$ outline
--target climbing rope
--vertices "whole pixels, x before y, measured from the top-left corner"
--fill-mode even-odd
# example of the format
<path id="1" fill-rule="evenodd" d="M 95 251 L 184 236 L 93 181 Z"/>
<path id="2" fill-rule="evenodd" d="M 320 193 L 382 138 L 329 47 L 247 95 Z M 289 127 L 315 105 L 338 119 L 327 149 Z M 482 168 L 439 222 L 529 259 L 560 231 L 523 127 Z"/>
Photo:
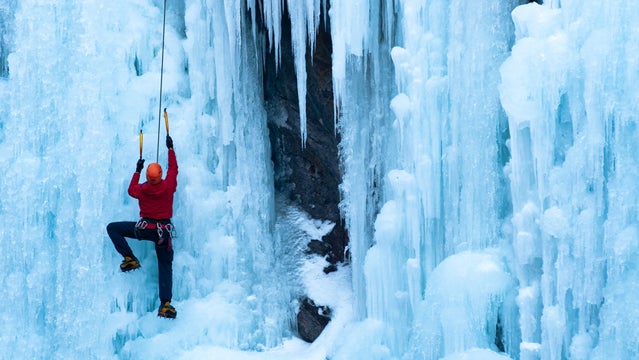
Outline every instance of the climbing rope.
<path id="1" fill-rule="evenodd" d="M 159 100 L 158 121 L 157 143 L 156 158 L 156 162 L 159 162 L 160 132 L 160 126 L 162 114 L 162 100 L 163 78 L 164 59 L 165 39 L 166 16 L 167 0 L 164 0 L 163 20 L 162 37 L 161 63 Z M 167 132 L 168 130 L 168 124 L 167 126 Z"/>

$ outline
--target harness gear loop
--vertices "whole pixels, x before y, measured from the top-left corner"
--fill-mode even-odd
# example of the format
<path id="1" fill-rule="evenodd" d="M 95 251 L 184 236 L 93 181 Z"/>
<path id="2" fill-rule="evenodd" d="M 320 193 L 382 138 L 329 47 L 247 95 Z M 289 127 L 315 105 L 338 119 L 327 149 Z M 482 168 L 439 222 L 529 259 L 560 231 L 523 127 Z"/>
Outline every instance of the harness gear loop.
<path id="1" fill-rule="evenodd" d="M 149 224 L 146 220 L 143 219 L 139 219 L 135 226 L 136 231 L 137 230 L 143 230 L 147 228 Z"/>
<path id="2" fill-rule="evenodd" d="M 157 224 L 156 222 L 156 227 L 158 235 L 158 240 L 157 244 L 161 246 L 164 242 L 165 238 L 165 229 L 166 231 L 166 238 L 168 242 L 168 250 L 171 251 L 172 249 L 172 224 L 170 223 L 165 224 L 158 222 Z"/>
<path id="3" fill-rule="evenodd" d="M 158 242 L 158 244 L 162 244 L 163 242 L 163 237 L 162 239 L 163 232 L 162 227 L 160 223 L 157 223 L 156 226 L 157 231 L 159 239 Z"/>

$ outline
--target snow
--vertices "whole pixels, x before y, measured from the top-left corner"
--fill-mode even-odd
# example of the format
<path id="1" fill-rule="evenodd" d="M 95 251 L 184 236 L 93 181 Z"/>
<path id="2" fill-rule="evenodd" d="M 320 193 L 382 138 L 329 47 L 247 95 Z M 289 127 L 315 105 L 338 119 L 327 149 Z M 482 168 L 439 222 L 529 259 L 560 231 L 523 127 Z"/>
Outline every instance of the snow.
<path id="1" fill-rule="evenodd" d="M 514 320 L 508 311 L 509 303 L 513 301 L 514 280 L 503 262 L 502 256 L 492 248 L 482 253 L 474 252 L 464 252 L 448 257 L 433 271 L 424 296 L 416 315 L 416 330 L 413 335 L 410 352 L 413 358 L 438 359 L 442 357 L 470 356 L 469 350 L 476 348 L 490 350 L 486 353 L 496 355 L 495 341 L 497 321 L 498 316 L 504 325 Z M 442 343 L 436 339 L 446 339 Z"/>
<path id="2" fill-rule="evenodd" d="M 154 251 L 148 242 L 130 242 L 143 268 L 123 275 L 118 269 L 120 260 L 104 230 L 108 222 L 137 219 L 137 204 L 125 192 L 138 157 L 138 132 L 144 130 L 144 159 L 167 163 L 158 121 L 163 2 L 154 0 L 73 1 L 7 0 L 0 3 L 0 176 L 0 295 L 6 311 L 0 312 L 0 358 L 107 359 L 497 359 L 633 359 L 639 357 L 639 273 L 638 76 L 639 31 L 636 4 L 630 1 L 554 0 L 520 5 L 519 0 L 389 0 L 378 2 L 355 0 L 246 0 L 168 1 L 162 105 L 167 107 L 180 170 L 174 208 L 176 226 L 173 301 L 179 316 L 173 321 L 157 318 L 157 271 Z M 341 210 L 349 241 L 349 259 L 327 275 L 327 259 L 305 253 L 307 243 L 329 234 L 335 224 L 292 207 L 276 215 L 270 147 L 262 84 L 263 71 L 296 71 L 299 108 L 306 109 L 306 76 L 322 19 L 330 22 L 335 120 L 340 137 Z M 295 318 L 302 295 L 331 310 L 331 320 L 317 340 L 307 344 L 296 335 Z M 282 17 L 290 17 L 295 69 L 281 69 Z M 300 111 L 300 147 L 306 146 L 307 131 L 305 111 Z M 269 50 L 275 52 L 277 69 L 263 68 Z"/>
<path id="3" fill-rule="evenodd" d="M 557 238 L 561 238 L 568 235 L 570 229 L 568 220 L 564 214 L 563 214 L 562 210 L 556 207 L 551 207 L 545 211 L 541 218 L 541 226 L 542 230 L 548 234 Z"/>
<path id="4" fill-rule="evenodd" d="M 460 353 L 452 354 L 441 359 L 444 360 L 503 360 L 507 360 L 512 358 L 502 355 L 490 350 L 484 349 L 473 349 Z"/>

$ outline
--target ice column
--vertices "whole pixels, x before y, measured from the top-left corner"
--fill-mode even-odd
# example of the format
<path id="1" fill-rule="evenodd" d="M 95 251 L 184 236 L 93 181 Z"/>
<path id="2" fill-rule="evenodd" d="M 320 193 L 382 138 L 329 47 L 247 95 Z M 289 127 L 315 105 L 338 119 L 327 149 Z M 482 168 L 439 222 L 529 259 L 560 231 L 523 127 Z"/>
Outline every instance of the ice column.
<path id="1" fill-rule="evenodd" d="M 636 222 L 635 183 L 628 169 L 634 168 L 636 161 L 630 153 L 635 152 L 637 90 L 630 84 L 636 82 L 637 65 L 632 54 L 637 51 L 637 42 L 625 40 L 635 38 L 636 29 L 629 24 L 636 20 L 633 6 L 627 2 L 561 1 L 561 9 L 555 1 L 545 5 L 529 4 L 518 7 L 513 13 L 517 37 L 511 56 L 502 67 L 501 100 L 509 118 L 512 156 L 509 166 L 513 199 L 514 249 L 518 264 L 518 276 L 522 289 L 519 297 L 522 327 L 522 359 L 558 358 L 569 352 L 572 358 L 585 360 L 596 343 L 596 354 L 617 354 L 619 358 L 636 358 L 636 346 L 625 335 L 626 322 L 620 320 L 611 303 L 624 304 L 623 296 L 615 299 L 616 289 L 634 284 L 621 285 L 629 274 L 623 249 L 634 249 L 632 236 Z"/>
<path id="2" fill-rule="evenodd" d="M 525 360 L 539 357 L 539 346 L 545 333 L 552 335 L 551 322 L 559 326 L 557 308 L 553 311 L 551 305 L 556 305 L 557 298 L 551 294 L 556 276 L 553 260 L 558 256 L 555 241 L 566 236 L 565 224 L 560 224 L 564 218 L 559 209 L 553 214 L 547 213 L 548 222 L 553 216 L 554 224 L 553 239 L 538 226 L 545 209 L 551 205 L 547 201 L 549 190 L 549 174 L 555 162 L 554 139 L 557 131 L 556 120 L 562 93 L 565 89 L 567 73 L 571 59 L 566 35 L 560 31 L 560 11 L 533 4 L 516 8 L 512 15 L 516 26 L 517 42 L 513 48 L 512 54 L 502 67 L 502 81 L 501 94 L 502 104 L 508 115 L 511 138 L 510 146 L 512 159 L 507 169 L 510 173 L 514 218 L 513 246 L 521 288 L 518 299 L 521 313 L 522 335 L 521 355 Z"/>
<path id="3" fill-rule="evenodd" d="M 463 249 L 479 249 L 497 243 L 501 221 L 507 210 L 507 201 L 501 200 L 505 191 L 504 182 L 499 165 L 503 160 L 504 119 L 499 106 L 497 64 L 494 59 L 506 57 L 510 24 L 500 21 L 514 5 L 507 3 L 489 3 L 475 2 L 470 5 L 453 2 L 437 1 L 426 3 L 419 1 L 401 1 L 402 44 L 392 50 L 398 94 L 391 103 L 396 119 L 395 127 L 399 138 L 399 145 L 391 150 L 397 152 L 388 158 L 397 158 L 400 166 L 417 176 L 419 203 L 422 207 L 420 221 L 426 224 L 425 243 L 415 248 L 424 277 L 447 255 Z"/>
<path id="4" fill-rule="evenodd" d="M 582 174 L 585 184 L 584 193 L 591 193 L 589 207 L 581 211 L 576 227 L 580 230 L 577 234 L 579 263 L 583 268 L 581 277 L 576 279 L 575 306 L 578 310 L 578 327 L 570 345 L 574 359 L 596 345 L 593 358 L 639 358 L 637 326 L 639 315 L 636 310 L 637 296 L 630 296 L 637 288 L 636 265 L 637 225 L 639 218 L 637 211 L 639 184 L 637 177 L 638 102 L 639 94 L 637 87 L 639 71 L 636 55 L 639 49 L 636 4 L 630 1 L 606 3 L 592 2 L 567 2 L 568 17 L 577 25 L 590 24 L 590 30 L 574 25 L 574 37 L 583 41 L 580 55 L 583 60 L 584 82 L 582 89 L 586 116 L 578 125 L 581 148 L 574 151 L 583 154 L 575 164 Z"/>
<path id="5" fill-rule="evenodd" d="M 375 216 L 381 206 L 379 197 L 382 193 L 383 178 L 386 173 L 384 160 L 387 155 L 387 148 L 396 143 L 390 130 L 392 120 L 389 105 L 394 88 L 390 52 L 394 34 L 383 31 L 382 24 L 392 24 L 393 11 L 388 11 L 388 3 L 360 1 L 332 1 L 329 12 L 331 21 L 331 33 L 333 45 L 333 80 L 335 104 L 338 108 L 338 127 L 341 135 L 340 154 L 344 169 L 341 191 L 344 198 L 340 205 L 349 233 L 349 241 L 355 298 L 355 313 L 358 318 L 366 318 L 366 280 L 364 274 L 365 253 L 372 244 Z"/>
<path id="6" fill-rule="evenodd" d="M 205 191 L 212 185 L 214 191 L 208 200 L 214 207 L 206 207 L 208 214 L 193 213 L 194 217 L 202 220 L 195 223 L 194 234 L 208 234 L 207 243 L 211 246 L 218 246 L 229 253 L 222 260 L 227 266 L 214 275 L 214 288 L 218 286 L 238 313 L 232 334 L 223 346 L 238 347 L 276 346 L 288 327 L 288 293 L 278 292 L 276 274 L 272 271 L 275 261 L 271 236 L 273 229 L 273 189 L 268 134 L 261 90 L 262 43 L 254 34 L 247 10 L 255 11 L 255 7 L 249 7 L 242 1 L 209 1 L 203 4 L 195 0 L 187 6 L 187 46 L 194 98 L 194 109 L 202 114 L 195 117 L 194 128 L 209 134 L 209 138 L 197 139 L 200 143 L 198 151 L 208 158 L 207 169 L 210 173 L 201 174 L 206 178 L 212 175 L 219 180 L 212 183 L 201 183 Z M 201 201 L 202 193 L 192 193 L 192 201 Z"/>
<path id="7" fill-rule="evenodd" d="M 401 209 L 407 220 L 398 225 L 398 242 L 405 251 L 389 251 L 387 255 L 403 265 L 395 268 L 409 294 L 411 308 L 394 321 L 411 325 L 413 314 L 423 298 L 430 272 L 447 256 L 466 249 L 478 250 L 498 244 L 502 218 L 508 206 L 506 200 L 500 200 L 506 192 L 500 167 L 503 138 L 504 118 L 499 108 L 497 59 L 506 59 L 511 25 L 502 20 L 515 5 L 509 3 L 479 2 L 470 3 L 439 1 L 398 1 L 402 39 L 392 52 L 398 94 L 389 102 L 394 115 L 391 136 L 386 136 L 387 150 L 381 169 L 389 170 L 389 177 L 382 180 L 389 185 L 390 174 L 407 173 L 416 186 L 407 189 L 405 196 L 415 205 Z M 371 287 L 371 279 L 367 279 L 367 291 L 372 297 L 384 295 L 388 286 L 381 282 Z M 393 192 L 384 191 L 382 197 L 386 201 L 384 208 L 393 200 Z"/>
<path id="8" fill-rule="evenodd" d="M 512 2 L 475 1 L 470 3 L 455 0 L 449 7 L 428 13 L 429 19 L 439 16 L 447 18 L 446 49 L 446 76 L 449 108 L 436 109 L 436 118 L 442 127 L 442 208 L 446 219 L 445 234 L 448 251 L 455 252 L 466 249 L 480 249 L 497 244 L 500 234 L 501 218 L 507 210 L 504 181 L 500 165 L 503 140 L 505 128 L 498 93 L 499 76 L 498 72 L 500 61 L 506 58 L 512 29 L 511 24 L 504 19 L 514 6 Z"/>
<path id="9" fill-rule="evenodd" d="M 414 284 L 408 282 L 409 276 L 414 276 L 416 263 L 408 260 L 414 249 L 413 241 L 419 243 L 420 226 L 416 214 L 419 208 L 415 194 L 415 179 L 411 174 L 400 170 L 395 170 L 390 172 L 386 180 L 389 185 L 388 193 L 392 194 L 393 198 L 385 203 L 377 216 L 374 235 L 375 245 L 368 250 L 365 263 L 365 269 L 367 292 L 366 304 L 369 318 L 381 321 L 388 334 L 387 345 L 393 353 L 400 354 L 406 351 L 412 315 L 412 308 L 416 306 L 415 299 L 419 297 L 419 288 L 408 288 Z"/>

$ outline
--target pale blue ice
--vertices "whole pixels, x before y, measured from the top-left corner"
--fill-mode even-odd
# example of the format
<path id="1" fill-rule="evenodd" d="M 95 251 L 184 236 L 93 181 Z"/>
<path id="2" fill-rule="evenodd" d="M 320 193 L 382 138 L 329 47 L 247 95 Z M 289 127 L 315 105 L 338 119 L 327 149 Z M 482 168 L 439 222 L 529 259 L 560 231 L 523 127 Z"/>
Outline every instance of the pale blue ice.
<path id="1" fill-rule="evenodd" d="M 0 339 L 0 359 L 303 359 L 588 360 L 639 359 L 639 12 L 633 0 L 547 0 L 540 4 L 516 0 L 259 0 L 168 0 L 162 105 L 167 108 L 180 171 L 173 218 L 176 227 L 173 302 L 179 313 L 175 321 L 157 318 L 157 274 L 154 250 L 147 242 L 129 241 L 144 267 L 126 275 L 117 268 L 121 260 L 105 232 L 108 222 L 138 219 L 137 203 L 125 192 L 138 157 L 138 132 L 143 129 L 146 162 L 156 160 L 158 120 L 163 8 L 162 0 L 0 0 Z M 306 107 L 306 57 L 314 48 L 322 17 L 331 19 L 333 87 L 343 175 L 340 207 L 349 236 L 350 261 L 328 275 L 322 272 L 327 260 L 303 254 L 306 243 L 330 231 L 330 224 L 292 208 L 282 217 L 275 214 L 274 185 L 262 81 L 266 52 L 280 56 L 283 8 L 290 11 L 295 69 L 300 107 Z M 301 293 L 332 309 L 332 319 L 317 341 L 309 344 L 297 337 L 294 324 Z M 306 146 L 306 116 L 301 117 L 300 147 Z M 166 153 L 161 146 L 158 161 L 166 164 Z"/>

